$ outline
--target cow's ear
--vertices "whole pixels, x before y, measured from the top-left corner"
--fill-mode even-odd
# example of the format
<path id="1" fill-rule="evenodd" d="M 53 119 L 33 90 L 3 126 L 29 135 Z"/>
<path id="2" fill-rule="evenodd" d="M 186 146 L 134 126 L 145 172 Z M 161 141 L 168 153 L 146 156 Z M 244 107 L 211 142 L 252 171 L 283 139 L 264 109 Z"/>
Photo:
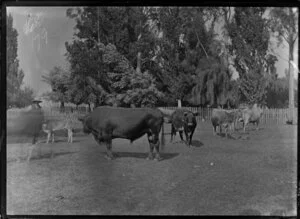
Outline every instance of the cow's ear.
<path id="1" fill-rule="evenodd" d="M 199 116 L 201 114 L 198 112 L 194 112 L 193 115 L 195 116 Z"/>

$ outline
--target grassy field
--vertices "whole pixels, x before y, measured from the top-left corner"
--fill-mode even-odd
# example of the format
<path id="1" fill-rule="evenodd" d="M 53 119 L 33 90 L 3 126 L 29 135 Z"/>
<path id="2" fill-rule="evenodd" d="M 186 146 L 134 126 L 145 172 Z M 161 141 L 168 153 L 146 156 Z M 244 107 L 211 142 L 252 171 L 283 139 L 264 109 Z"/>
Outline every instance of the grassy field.
<path id="1" fill-rule="evenodd" d="M 284 125 L 267 127 L 262 126 L 259 131 L 250 130 L 245 134 L 239 133 L 235 134 L 248 137 L 235 140 L 213 135 L 211 123 L 200 122 L 197 127 L 194 138 L 193 147 L 189 148 L 180 142 L 178 134 L 173 143 L 169 143 L 170 135 L 166 135 L 166 145 L 162 154 L 163 160 L 159 162 L 146 160 L 149 147 L 145 136 L 131 144 L 128 140 L 118 139 L 113 140 L 113 150 L 116 156 L 115 160 L 109 161 L 104 158 L 105 147 L 97 145 L 92 136 L 86 136 L 79 132 L 75 133 L 73 144 L 68 144 L 66 134 L 62 132 L 56 137 L 57 142 L 53 144 L 45 144 L 45 136 L 41 137 L 43 141 L 33 154 L 33 159 L 28 163 L 24 160 L 28 144 L 24 138 L 8 137 L 7 152 L 7 214 L 48 214 L 55 215 L 73 214 L 140 215 L 296 215 L 297 131 L 297 126 Z M 166 132 L 170 131 L 169 125 L 165 124 Z M 50 159 L 51 150 L 54 154 L 54 158 Z M 17 162 L 17 158 L 21 158 L 21 162 Z"/>

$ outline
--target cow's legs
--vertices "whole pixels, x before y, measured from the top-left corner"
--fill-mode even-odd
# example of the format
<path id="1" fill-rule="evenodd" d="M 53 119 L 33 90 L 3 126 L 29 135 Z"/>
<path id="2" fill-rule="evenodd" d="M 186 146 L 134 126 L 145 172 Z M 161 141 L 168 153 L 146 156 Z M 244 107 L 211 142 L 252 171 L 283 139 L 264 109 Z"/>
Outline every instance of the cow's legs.
<path id="1" fill-rule="evenodd" d="M 213 125 L 213 134 L 215 137 L 216 133 L 216 125 Z"/>
<path id="2" fill-rule="evenodd" d="M 51 136 L 51 132 L 49 130 L 47 133 L 47 139 L 46 143 L 48 144 Z"/>
<path id="3" fill-rule="evenodd" d="M 110 139 L 108 138 L 105 142 L 107 151 L 107 155 L 105 157 L 110 160 L 113 159 L 113 154 L 111 150 L 112 148 L 112 139 Z M 101 147 L 102 142 L 101 142 L 96 134 L 93 134 L 95 140 Z"/>
<path id="4" fill-rule="evenodd" d="M 54 147 L 50 146 L 51 153 L 50 158 L 52 159 L 54 156 L 53 148 Z M 55 132 L 51 131 L 50 132 L 52 139 L 52 143 L 54 143 L 54 133 Z"/>
<path id="5" fill-rule="evenodd" d="M 229 127 L 227 127 L 229 126 L 225 127 L 225 137 L 228 138 L 228 133 Z"/>
<path id="6" fill-rule="evenodd" d="M 192 146 L 192 138 L 195 130 L 196 129 L 192 130 L 190 135 L 189 138 L 189 146 Z"/>
<path id="7" fill-rule="evenodd" d="M 186 129 L 184 130 L 186 137 L 186 145 L 190 147 L 192 142 L 192 137 L 195 130 L 196 129 L 192 129 L 192 132 L 191 130 L 190 135 Z"/>
<path id="8" fill-rule="evenodd" d="M 258 128 L 259 124 L 259 121 L 256 121 L 256 130 L 259 130 L 259 126 Z"/>
<path id="9" fill-rule="evenodd" d="M 110 139 L 106 141 L 107 154 L 107 158 L 110 160 L 114 158 L 112 151 L 112 140 Z"/>
<path id="10" fill-rule="evenodd" d="M 54 143 L 54 132 L 51 132 L 52 138 L 52 143 Z"/>
<path id="11" fill-rule="evenodd" d="M 189 143 L 189 137 L 188 133 L 186 129 L 184 129 L 184 131 L 186 138 L 186 145 L 190 144 Z"/>
<path id="12" fill-rule="evenodd" d="M 180 137 L 182 142 L 184 142 L 183 135 L 183 131 L 181 130 L 179 131 Z"/>
<path id="13" fill-rule="evenodd" d="M 148 140 L 150 149 L 149 154 L 147 158 L 147 160 L 152 160 L 153 158 L 154 143 L 153 145 L 154 138 L 153 135 L 151 133 L 147 133 Z"/>
<path id="14" fill-rule="evenodd" d="M 155 160 L 161 160 L 161 158 L 159 152 L 159 132 L 155 134 L 149 133 L 147 133 L 148 137 L 148 138 L 150 149 L 149 155 L 147 159 L 153 159 L 153 149 L 155 148 L 156 153 L 155 158 Z"/>
<path id="15" fill-rule="evenodd" d="M 173 136 L 177 135 L 176 134 L 176 131 L 173 125 L 171 127 L 171 137 L 170 142 L 174 141 L 173 140 Z"/>
<path id="16" fill-rule="evenodd" d="M 228 123 L 223 123 L 222 126 L 224 126 L 225 137 L 227 138 L 228 137 L 228 133 L 229 125 Z"/>
<path id="17" fill-rule="evenodd" d="M 159 137 L 159 133 L 158 131 L 156 134 L 154 134 L 153 146 L 154 145 L 156 151 L 155 160 L 160 161 L 158 160 L 162 160 L 161 159 L 159 151 L 159 144 L 160 146 Z"/>

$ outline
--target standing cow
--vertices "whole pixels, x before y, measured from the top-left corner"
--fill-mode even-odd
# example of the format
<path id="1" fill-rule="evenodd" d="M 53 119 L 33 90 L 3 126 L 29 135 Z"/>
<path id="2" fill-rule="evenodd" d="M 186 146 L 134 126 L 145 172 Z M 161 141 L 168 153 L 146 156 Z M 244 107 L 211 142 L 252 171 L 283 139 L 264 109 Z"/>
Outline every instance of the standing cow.
<path id="1" fill-rule="evenodd" d="M 159 133 L 162 128 L 162 134 L 161 145 L 164 146 L 163 119 L 163 114 L 158 109 L 146 108 L 127 108 L 103 106 L 97 108 L 92 112 L 86 116 L 78 118 L 83 124 L 83 132 L 87 134 L 93 133 L 92 134 L 94 137 L 98 144 L 105 143 L 107 151 L 107 159 L 113 159 L 112 148 L 112 139 L 119 138 L 128 139 L 132 142 L 137 139 L 141 137 L 145 134 L 147 134 L 150 147 L 148 159 L 153 159 L 153 151 L 155 147 L 156 153 L 155 159 L 160 161 L 159 146 L 160 145 L 159 138 Z"/>
<path id="2" fill-rule="evenodd" d="M 48 144 L 51 137 L 52 137 L 52 143 L 54 143 L 54 135 L 55 131 L 62 130 L 67 130 L 68 138 L 67 142 L 70 143 L 74 142 L 73 141 L 73 130 L 72 126 L 71 121 L 67 119 L 66 120 L 62 119 L 64 120 L 48 120 L 43 123 L 42 127 L 43 133 L 44 131 L 47 135 L 47 138 L 46 143 Z"/>
<path id="3" fill-rule="evenodd" d="M 259 121 L 263 113 L 263 109 L 255 103 L 251 108 L 248 107 L 242 110 L 241 117 L 242 117 L 241 120 L 243 123 L 243 128 L 244 132 L 246 131 L 246 127 L 249 123 L 253 123 L 256 124 L 256 130 L 258 130 Z"/>
<path id="4" fill-rule="evenodd" d="M 194 113 L 188 110 L 184 109 L 176 109 L 172 115 L 171 116 L 171 143 L 175 134 L 176 136 L 176 132 L 179 131 L 179 134 L 182 141 L 184 141 L 183 138 L 182 134 L 184 131 L 186 138 L 186 144 L 191 147 L 192 139 L 193 135 L 197 125 L 196 116 L 200 115 L 199 114 L 198 112 Z"/>
<path id="5" fill-rule="evenodd" d="M 222 127 L 226 128 L 225 129 L 226 138 L 228 135 L 228 129 L 234 130 L 235 128 L 235 123 L 238 117 L 239 113 L 239 111 L 237 110 L 231 110 L 217 109 L 213 109 L 212 114 L 211 120 L 213 127 L 213 133 L 215 136 L 216 132 L 216 128 L 219 127 L 219 133 L 223 132 L 222 131 Z"/>

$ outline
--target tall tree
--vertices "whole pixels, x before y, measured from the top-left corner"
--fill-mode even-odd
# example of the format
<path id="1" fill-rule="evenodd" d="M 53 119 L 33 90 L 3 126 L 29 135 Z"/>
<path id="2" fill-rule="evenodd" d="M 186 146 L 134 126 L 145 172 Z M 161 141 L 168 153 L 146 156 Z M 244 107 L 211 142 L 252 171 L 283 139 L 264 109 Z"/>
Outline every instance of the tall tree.
<path id="1" fill-rule="evenodd" d="M 122 106 L 129 106 L 133 104 L 138 107 L 145 106 L 154 106 L 163 95 L 160 91 L 158 91 L 154 77 L 146 71 L 147 72 L 136 71 L 127 59 L 117 51 L 115 45 L 109 44 L 104 48 L 103 59 L 104 63 L 110 66 L 108 75 L 111 81 L 111 85 L 113 92 L 108 96 L 113 99 L 113 102 L 117 102 Z"/>
<path id="2" fill-rule="evenodd" d="M 14 28 L 13 27 L 13 18 L 11 14 L 9 14 L 7 18 L 7 38 L 6 36 L 7 42 L 7 105 L 15 104 L 16 102 L 16 98 L 20 88 L 18 85 L 19 85 L 18 81 L 19 69 L 19 61 L 17 57 L 17 53 L 18 45 L 17 38 L 18 34 L 16 29 Z"/>
<path id="3" fill-rule="evenodd" d="M 34 94 L 32 90 L 28 87 L 23 90 L 22 88 L 24 76 L 24 71 L 21 69 L 19 69 L 19 61 L 17 55 L 18 47 L 18 43 L 17 39 L 18 35 L 17 30 L 13 26 L 13 18 L 10 13 L 7 18 L 7 37 L 6 35 L 7 43 L 7 99 L 7 106 L 23 107 L 26 105 L 30 104 Z M 24 98 L 22 98 L 24 94 Z"/>
<path id="4" fill-rule="evenodd" d="M 151 47 L 151 34 L 147 34 L 148 29 L 146 24 L 147 18 L 143 11 L 143 7 L 86 7 L 82 9 L 67 9 L 67 16 L 76 20 L 74 39 L 72 43 L 66 43 L 67 53 L 67 58 L 71 64 L 72 84 L 73 95 L 76 101 L 83 101 L 87 102 L 94 101 L 98 105 L 104 103 L 107 95 L 115 92 L 113 85 L 115 81 L 121 79 L 118 77 L 111 78 L 109 75 L 110 72 L 118 62 L 112 62 L 108 63 L 104 61 L 104 53 L 107 57 L 110 52 L 105 50 L 111 46 L 108 45 L 114 45 L 117 51 L 125 57 L 134 68 L 138 67 L 137 70 L 143 72 L 145 71 L 145 61 L 150 60 L 149 55 L 149 47 Z M 116 73 L 121 77 L 123 76 L 118 69 Z M 79 95 L 75 92 L 79 90 L 83 91 Z M 111 51 L 110 56 L 114 53 Z"/>
<path id="5" fill-rule="evenodd" d="M 271 29 L 276 35 L 279 45 L 285 41 L 288 45 L 289 49 L 289 58 L 288 56 L 289 64 L 289 107 L 291 110 L 290 119 L 294 124 L 296 118 L 293 112 L 294 112 L 294 72 L 293 65 L 290 63 L 294 61 L 294 49 L 296 41 L 298 38 L 298 8 L 286 7 L 284 8 L 280 7 L 272 8 L 272 9 L 270 14 L 272 18 Z"/>
<path id="6" fill-rule="evenodd" d="M 181 16 L 181 20 L 178 23 L 180 36 L 177 49 L 179 54 L 175 56 L 175 60 L 179 58 L 180 59 L 174 63 L 180 63 L 180 72 L 183 77 L 189 78 L 192 83 L 187 84 L 185 80 L 177 87 L 186 87 L 182 91 L 191 104 L 202 105 L 208 104 L 213 105 L 220 104 L 225 105 L 228 101 L 228 95 L 225 90 L 229 88 L 231 73 L 226 62 L 224 54 L 222 54 L 222 45 L 220 41 L 216 39 L 215 25 L 221 15 L 220 8 L 183 8 L 178 11 Z M 185 95 L 190 93 L 192 95 Z"/>
<path id="7" fill-rule="evenodd" d="M 264 15 L 266 8 L 262 7 L 236 7 L 232 22 L 227 26 L 229 35 L 232 41 L 230 48 L 231 53 L 234 57 L 234 66 L 239 74 L 240 80 L 240 90 L 242 99 L 247 102 L 252 103 L 256 102 L 261 103 L 265 102 L 267 81 L 264 76 L 267 74 L 267 54 L 269 41 L 270 37 L 268 29 L 268 22 Z"/>
<path id="8" fill-rule="evenodd" d="M 191 26 L 194 14 L 190 13 L 195 9 L 191 8 L 175 7 L 162 7 L 152 9 L 151 18 L 156 25 L 157 35 L 156 48 L 154 52 L 155 55 L 153 59 L 157 69 L 155 73 L 162 90 L 166 92 L 170 103 L 175 103 L 177 99 L 184 100 L 185 96 L 189 93 L 194 84 L 193 79 L 195 76 L 195 63 L 198 57 L 193 55 L 187 56 L 192 53 L 197 54 L 194 50 L 196 43 L 196 35 Z"/>
<path id="9" fill-rule="evenodd" d="M 51 86 L 52 91 L 46 93 L 43 95 L 52 101 L 56 102 L 60 102 L 60 110 L 64 112 L 64 108 L 65 102 L 68 102 L 69 98 L 68 94 L 67 92 L 69 88 L 70 74 L 65 70 L 60 67 L 56 66 L 49 72 L 48 76 L 47 74 L 42 76 L 42 80 Z"/>

